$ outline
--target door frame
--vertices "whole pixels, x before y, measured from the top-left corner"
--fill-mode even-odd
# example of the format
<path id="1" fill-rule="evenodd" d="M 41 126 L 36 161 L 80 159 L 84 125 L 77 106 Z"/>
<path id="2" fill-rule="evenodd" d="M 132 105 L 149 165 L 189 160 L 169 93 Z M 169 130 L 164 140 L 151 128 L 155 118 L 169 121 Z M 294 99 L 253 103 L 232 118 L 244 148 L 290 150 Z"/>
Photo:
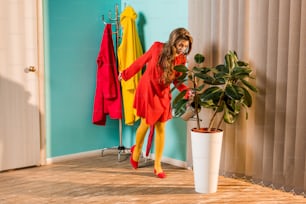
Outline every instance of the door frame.
<path id="1" fill-rule="evenodd" d="M 38 59 L 38 70 L 37 68 L 38 76 L 38 86 L 39 94 L 38 92 L 39 98 L 39 103 L 38 101 L 39 106 L 39 110 L 40 140 L 40 164 L 45 166 L 46 162 L 46 117 L 45 112 L 46 114 L 45 107 L 45 74 L 44 69 L 45 71 L 44 62 L 44 25 L 43 21 L 44 17 L 43 6 L 43 0 L 36 0 L 37 14 L 37 31 Z"/>

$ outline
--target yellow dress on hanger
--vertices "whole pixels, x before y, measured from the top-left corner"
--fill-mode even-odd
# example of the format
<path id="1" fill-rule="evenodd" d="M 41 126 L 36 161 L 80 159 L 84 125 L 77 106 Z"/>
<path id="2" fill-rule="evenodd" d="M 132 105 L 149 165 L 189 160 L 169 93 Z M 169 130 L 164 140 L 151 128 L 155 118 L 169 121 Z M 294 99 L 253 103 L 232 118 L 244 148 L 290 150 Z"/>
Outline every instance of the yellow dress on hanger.
<path id="1" fill-rule="evenodd" d="M 120 45 L 118 48 L 118 53 L 119 71 L 121 72 L 130 66 L 137 58 L 143 54 L 142 48 L 136 27 L 135 20 L 137 18 L 137 14 L 131 6 L 127 6 L 121 14 L 120 17 L 120 22 L 122 29 L 123 34 L 122 35 L 122 40 Z M 133 107 L 134 99 L 135 92 L 139 82 L 139 80 L 142 74 L 140 70 L 136 75 L 127 81 L 121 80 L 122 92 L 123 105 L 124 111 L 125 125 L 132 125 L 140 118 L 136 115 L 136 111 Z"/>

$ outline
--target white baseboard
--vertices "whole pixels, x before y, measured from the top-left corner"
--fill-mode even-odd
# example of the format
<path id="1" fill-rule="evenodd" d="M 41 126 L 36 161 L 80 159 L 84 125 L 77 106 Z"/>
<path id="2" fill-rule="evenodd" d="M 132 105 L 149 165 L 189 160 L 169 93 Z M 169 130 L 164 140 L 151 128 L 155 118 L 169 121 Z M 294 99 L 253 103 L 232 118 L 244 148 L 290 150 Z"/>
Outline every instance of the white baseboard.
<path id="1" fill-rule="evenodd" d="M 172 158 L 166 157 L 162 157 L 162 162 L 165 163 L 175 166 L 184 168 L 188 168 L 187 163 L 185 161 L 177 160 Z M 154 154 L 150 154 L 149 157 L 150 159 L 154 160 L 155 156 Z"/>
<path id="2" fill-rule="evenodd" d="M 92 150 L 94 151 L 90 151 L 78 153 L 72 154 L 61 156 L 49 158 L 47 158 L 46 162 L 47 166 L 48 164 L 52 164 L 54 163 L 66 161 L 70 160 L 77 159 L 81 158 L 94 156 L 101 155 L 101 150 Z"/>
<path id="3" fill-rule="evenodd" d="M 68 161 L 70 160 L 83 158 L 88 157 L 101 155 L 101 153 L 102 149 L 100 150 L 96 150 L 78 153 L 61 156 L 49 158 L 47 158 L 46 163 L 47 165 L 60 162 Z M 187 163 L 187 162 L 167 157 L 162 157 L 162 162 L 175 166 L 184 168 L 188 168 Z M 148 158 L 154 160 L 155 156 L 154 154 L 150 154 Z"/>

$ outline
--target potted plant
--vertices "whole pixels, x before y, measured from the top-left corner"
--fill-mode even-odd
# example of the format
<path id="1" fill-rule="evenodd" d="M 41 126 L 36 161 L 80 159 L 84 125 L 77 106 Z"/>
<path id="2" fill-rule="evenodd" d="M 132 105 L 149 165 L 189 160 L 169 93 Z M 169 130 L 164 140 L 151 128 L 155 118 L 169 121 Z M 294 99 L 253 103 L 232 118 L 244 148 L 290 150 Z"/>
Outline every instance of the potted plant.
<path id="1" fill-rule="evenodd" d="M 187 109 L 192 109 L 196 119 L 197 127 L 191 129 L 191 134 L 193 165 L 196 192 L 207 193 L 216 192 L 219 172 L 223 132 L 220 128 L 223 121 L 229 124 L 233 124 L 237 119 L 243 108 L 245 111 L 247 120 L 248 114 L 247 109 L 252 106 L 252 96 L 249 91 L 257 92 L 257 88 L 248 81 L 254 78 L 251 74 L 252 70 L 248 63 L 238 59 L 236 51 L 228 51 L 224 58 L 224 63 L 213 67 L 203 67 L 205 57 L 201 54 L 194 55 L 195 66 L 190 69 L 183 65 L 176 66 L 174 69 L 182 74 L 179 79 L 182 84 L 189 79 L 194 96 L 190 100 L 185 99 L 186 91 L 183 91 L 174 98 L 173 103 L 174 115 L 179 118 L 186 113 Z M 208 127 L 201 127 L 199 113 L 202 108 L 207 108 L 213 110 Z M 213 153 L 217 154 L 214 157 Z M 213 155 L 213 158 L 208 157 Z M 207 169 L 209 167 L 214 169 Z M 202 164 L 197 163 L 202 162 Z"/>

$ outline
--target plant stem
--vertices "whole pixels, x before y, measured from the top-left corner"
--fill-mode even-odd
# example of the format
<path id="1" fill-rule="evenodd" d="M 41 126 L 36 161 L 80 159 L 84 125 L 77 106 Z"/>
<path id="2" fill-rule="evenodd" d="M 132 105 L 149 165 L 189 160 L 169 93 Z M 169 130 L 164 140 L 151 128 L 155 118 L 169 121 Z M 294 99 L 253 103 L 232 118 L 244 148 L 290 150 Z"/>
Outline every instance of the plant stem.
<path id="1" fill-rule="evenodd" d="M 200 125 L 199 112 L 197 108 L 194 110 L 196 111 L 197 125 L 197 129 L 200 129 Z"/>
<path id="2" fill-rule="evenodd" d="M 208 131 L 211 131 L 212 127 L 214 123 L 215 117 L 216 117 L 218 108 L 216 108 L 211 119 L 209 124 Z"/>
<path id="3" fill-rule="evenodd" d="M 221 125 L 222 124 L 225 113 L 224 111 L 223 114 L 218 124 L 217 129 L 220 129 Z"/>
<path id="4" fill-rule="evenodd" d="M 193 81 L 192 79 L 193 83 L 193 87 L 195 91 L 194 100 L 195 98 L 194 102 L 195 100 L 195 108 L 197 123 L 197 129 L 200 129 L 200 123 L 199 112 L 198 108 L 199 104 L 198 105 L 198 100 L 197 96 L 198 97 L 196 89 L 196 85 L 195 78 L 193 75 Z"/>
<path id="5" fill-rule="evenodd" d="M 222 100 L 223 102 L 224 94 L 224 90 L 222 94 L 223 95 L 221 95 L 217 104 L 217 106 L 211 119 L 209 124 L 208 131 L 211 131 L 213 125 L 218 111 L 219 105 L 220 107 Z M 219 127 L 219 126 L 217 127 L 218 129 Z M 220 125 L 220 123 L 218 124 Z M 222 118 L 223 120 L 223 117 Z"/>

